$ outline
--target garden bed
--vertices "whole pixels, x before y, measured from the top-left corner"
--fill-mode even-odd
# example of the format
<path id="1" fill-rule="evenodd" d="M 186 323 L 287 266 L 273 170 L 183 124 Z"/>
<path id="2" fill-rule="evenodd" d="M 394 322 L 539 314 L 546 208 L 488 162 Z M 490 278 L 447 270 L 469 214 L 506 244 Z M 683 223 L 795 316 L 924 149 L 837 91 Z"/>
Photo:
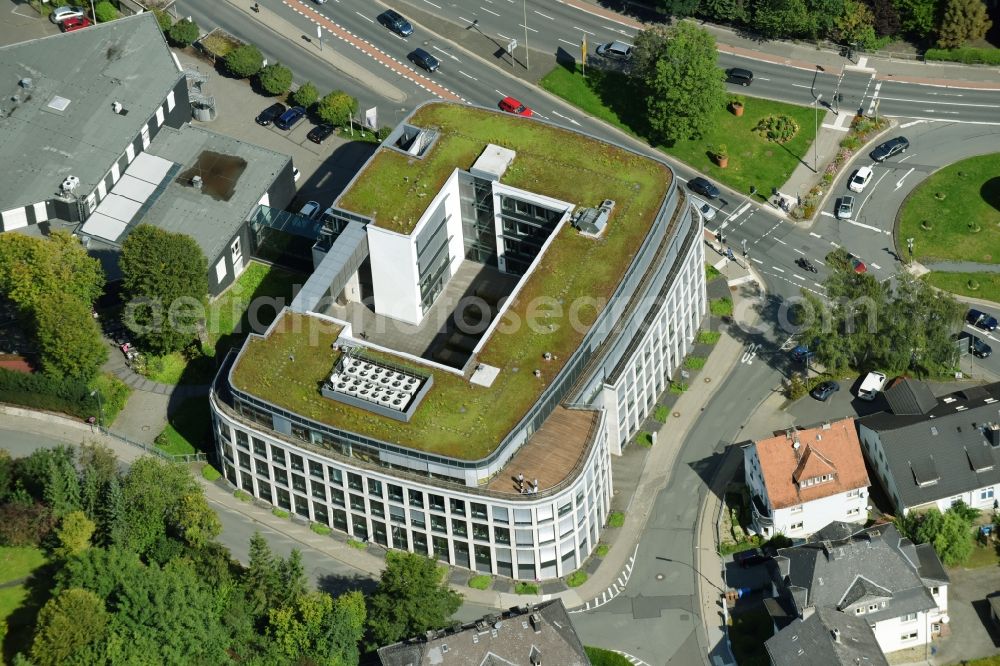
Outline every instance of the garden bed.
<path id="1" fill-rule="evenodd" d="M 215 28 L 203 37 L 196 41 L 194 44 L 207 58 L 213 62 L 223 58 L 230 52 L 240 46 L 244 45 L 244 42 L 220 28 Z"/>

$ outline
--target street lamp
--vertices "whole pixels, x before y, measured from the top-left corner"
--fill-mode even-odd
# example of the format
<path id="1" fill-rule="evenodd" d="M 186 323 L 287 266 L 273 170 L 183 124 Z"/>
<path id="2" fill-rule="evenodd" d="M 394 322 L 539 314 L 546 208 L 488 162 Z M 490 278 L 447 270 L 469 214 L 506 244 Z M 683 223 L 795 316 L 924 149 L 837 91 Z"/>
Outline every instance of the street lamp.
<path id="1" fill-rule="evenodd" d="M 818 109 L 820 102 L 822 99 L 822 94 L 818 94 L 815 101 L 814 112 L 814 172 L 818 172 Z"/>
<path id="2" fill-rule="evenodd" d="M 530 58 L 528 44 L 528 31 L 526 13 L 526 0 L 523 0 L 523 18 L 524 28 L 525 62 L 526 69 L 530 69 Z"/>
<path id="3" fill-rule="evenodd" d="M 99 389 L 95 389 L 89 394 L 93 397 L 96 396 L 98 401 L 99 411 L 99 417 L 98 426 L 101 431 L 103 428 L 103 410 L 101 394 Z"/>

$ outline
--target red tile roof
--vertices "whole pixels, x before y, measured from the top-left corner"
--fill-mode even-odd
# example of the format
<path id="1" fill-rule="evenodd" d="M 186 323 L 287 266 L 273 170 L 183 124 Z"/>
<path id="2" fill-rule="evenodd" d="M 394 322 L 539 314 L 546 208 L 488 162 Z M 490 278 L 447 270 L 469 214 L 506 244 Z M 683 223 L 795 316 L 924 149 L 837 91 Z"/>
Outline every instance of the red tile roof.
<path id="1" fill-rule="evenodd" d="M 770 504 L 775 509 L 785 508 L 870 485 L 853 419 L 847 418 L 827 425 L 805 430 L 796 430 L 754 443 Z M 833 480 L 801 487 L 798 481 L 833 474 Z"/>

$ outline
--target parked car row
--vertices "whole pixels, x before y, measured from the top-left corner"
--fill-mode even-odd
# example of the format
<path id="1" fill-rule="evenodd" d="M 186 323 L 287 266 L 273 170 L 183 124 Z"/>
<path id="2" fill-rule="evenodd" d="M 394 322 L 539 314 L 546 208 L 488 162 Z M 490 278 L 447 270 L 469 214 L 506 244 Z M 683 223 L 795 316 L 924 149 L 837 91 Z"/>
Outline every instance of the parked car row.
<path id="1" fill-rule="evenodd" d="M 283 103 L 274 103 L 256 116 L 255 121 L 262 126 L 269 126 L 273 124 L 276 128 L 288 131 L 300 123 L 306 116 L 305 108 L 299 106 L 288 108 Z M 332 124 L 322 123 L 311 129 L 307 136 L 309 140 L 317 144 L 322 144 L 336 129 Z"/>

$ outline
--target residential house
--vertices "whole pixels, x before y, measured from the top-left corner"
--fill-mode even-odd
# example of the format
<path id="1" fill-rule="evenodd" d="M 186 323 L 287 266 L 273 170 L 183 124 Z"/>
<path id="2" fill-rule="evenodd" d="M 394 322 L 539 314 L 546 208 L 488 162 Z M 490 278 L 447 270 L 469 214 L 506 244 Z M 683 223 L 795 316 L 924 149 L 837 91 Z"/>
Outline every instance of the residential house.
<path id="1" fill-rule="evenodd" d="M 937 398 L 924 383 L 905 378 L 885 391 L 890 410 L 859 419 L 859 434 L 864 454 L 899 514 L 934 507 L 943 512 L 959 500 L 971 507 L 986 510 L 995 509 L 1000 489 L 1000 383 L 971 387 Z"/>
<path id="2" fill-rule="evenodd" d="M 380 648 L 378 653 L 382 666 L 482 666 L 486 665 L 523 666 L 539 666 L 543 664 L 556 664 L 560 666 L 589 666 L 591 663 L 560 599 L 556 599 L 540 605 L 521 608 L 485 617 L 478 621 L 440 632 L 428 631 L 427 635 Z"/>
<path id="3" fill-rule="evenodd" d="M 772 591 L 780 603 L 765 604 L 774 619 L 779 620 L 789 613 L 775 613 L 777 607 L 789 609 L 794 617 L 807 620 L 810 614 L 821 609 L 831 610 L 867 621 L 883 653 L 888 653 L 903 649 L 922 646 L 940 633 L 947 622 L 947 592 L 948 578 L 938 557 L 930 544 L 915 545 L 901 535 L 891 523 L 860 530 L 845 538 L 829 538 L 842 535 L 842 525 L 834 525 L 831 530 L 821 530 L 807 543 L 779 550 L 775 558 L 768 564 L 772 581 Z"/>
<path id="4" fill-rule="evenodd" d="M 833 521 L 863 523 L 867 518 L 867 490 L 869 483 L 853 419 L 848 418 L 806 429 L 791 429 L 768 439 L 752 442 L 744 446 L 745 480 L 750 493 L 754 531 L 767 538 L 779 533 L 791 537 L 806 537 Z"/>
<path id="5" fill-rule="evenodd" d="M 868 622 L 862 617 L 846 614 L 831 608 L 818 608 L 803 618 L 798 618 L 766 641 L 765 646 L 773 666 L 857 666 L 862 663 L 868 666 L 888 666 L 888 662 L 884 655 Z"/>

